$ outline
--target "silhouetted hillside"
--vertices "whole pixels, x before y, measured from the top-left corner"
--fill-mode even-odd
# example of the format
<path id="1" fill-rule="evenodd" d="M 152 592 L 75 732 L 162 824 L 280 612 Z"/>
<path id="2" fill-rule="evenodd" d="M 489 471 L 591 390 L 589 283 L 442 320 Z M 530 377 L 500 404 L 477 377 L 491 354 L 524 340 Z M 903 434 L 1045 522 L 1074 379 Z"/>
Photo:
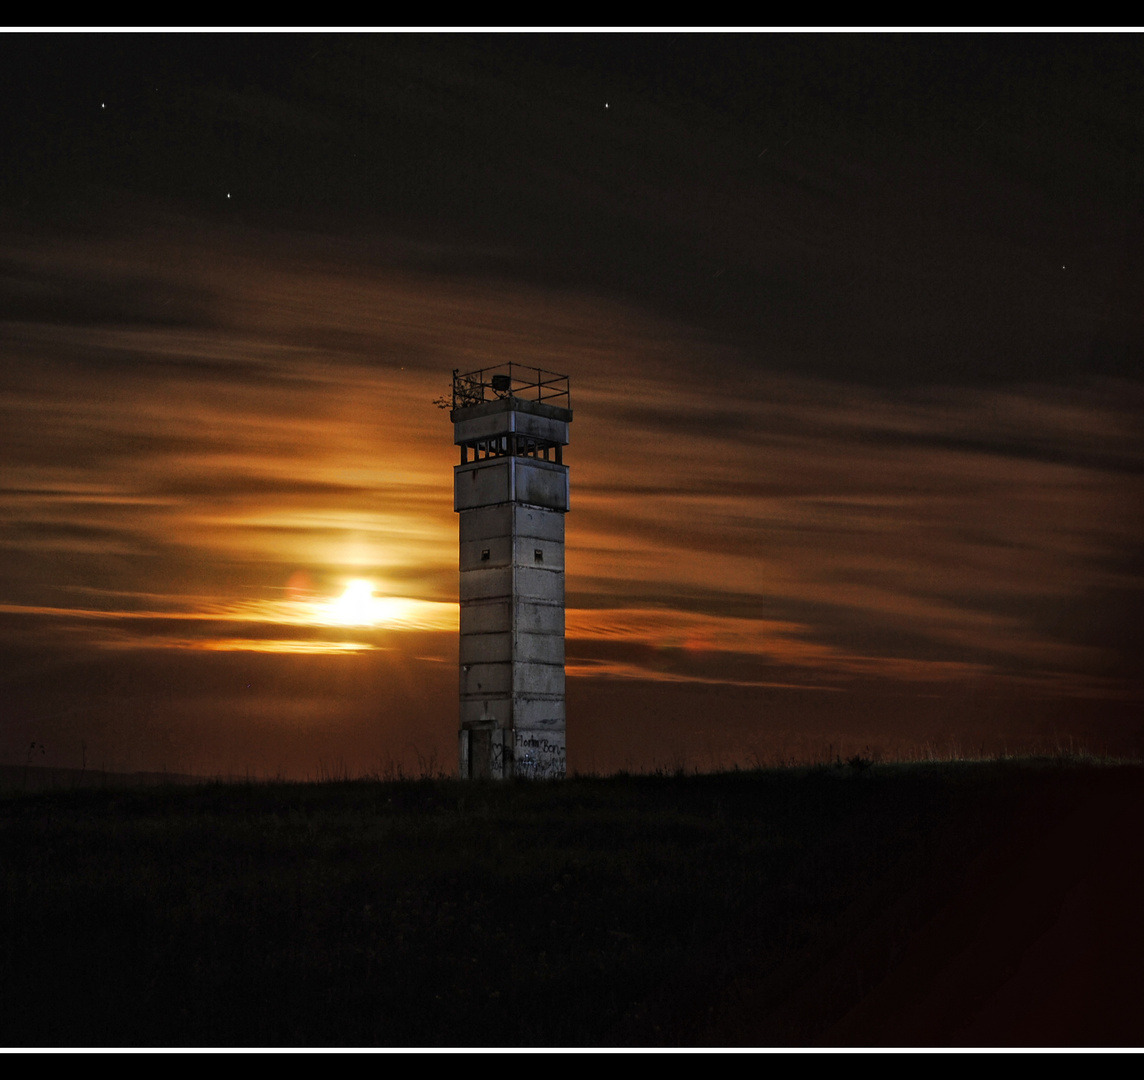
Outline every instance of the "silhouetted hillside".
<path id="1" fill-rule="evenodd" d="M 505 784 L 443 780 L 84 787 L 0 795 L 0 857 L 6 929 L 0 941 L 0 1012 L 9 1046 L 498 1046 L 1129 1045 L 1138 1044 L 1144 884 L 1137 847 L 1144 813 L 1144 767 L 1047 761 L 882 765 L 856 759 L 846 765 L 710 775 L 632 776 Z"/>

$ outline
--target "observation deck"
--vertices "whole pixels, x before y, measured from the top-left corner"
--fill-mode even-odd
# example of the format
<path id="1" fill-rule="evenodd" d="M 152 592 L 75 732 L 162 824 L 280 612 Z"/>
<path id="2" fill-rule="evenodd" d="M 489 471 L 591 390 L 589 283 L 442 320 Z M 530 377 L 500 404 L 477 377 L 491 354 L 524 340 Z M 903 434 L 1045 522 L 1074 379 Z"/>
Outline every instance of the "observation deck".
<path id="1" fill-rule="evenodd" d="M 509 363 L 462 374 L 453 372 L 451 403 L 450 417 L 454 425 L 455 444 L 461 449 L 460 465 L 496 457 L 524 457 L 562 464 L 562 447 L 568 444 L 568 426 L 572 419 L 568 376 Z"/>

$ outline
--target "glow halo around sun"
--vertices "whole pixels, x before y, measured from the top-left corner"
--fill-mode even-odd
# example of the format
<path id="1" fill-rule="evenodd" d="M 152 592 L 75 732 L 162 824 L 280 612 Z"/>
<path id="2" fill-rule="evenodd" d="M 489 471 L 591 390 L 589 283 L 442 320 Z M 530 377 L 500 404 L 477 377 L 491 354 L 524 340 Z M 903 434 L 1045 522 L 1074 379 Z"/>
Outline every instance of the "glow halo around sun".
<path id="1" fill-rule="evenodd" d="M 342 595 L 326 602 L 318 621 L 331 625 L 351 627 L 374 626 L 415 626 L 425 622 L 429 610 L 442 606 L 396 596 L 374 596 L 374 584 L 366 579 L 349 580 Z M 440 621 L 440 615 L 431 622 Z"/>
<path id="2" fill-rule="evenodd" d="M 364 579 L 354 579 L 347 583 L 344 593 L 332 602 L 330 612 L 332 620 L 341 625 L 352 626 L 373 625 L 380 621 L 380 606 L 373 594 L 373 583 Z"/>
<path id="3" fill-rule="evenodd" d="M 344 580 L 345 584 L 341 595 L 324 596 L 309 590 L 278 600 L 251 600 L 234 602 L 195 614 L 195 618 L 280 627 L 290 626 L 350 630 L 447 631 L 455 636 L 459 626 L 459 608 L 457 603 L 394 595 L 374 595 L 375 583 L 365 579 Z M 197 647 L 223 649 L 250 649 L 273 652 L 352 653 L 381 647 L 374 634 L 358 634 L 354 641 L 347 641 L 343 632 L 334 635 L 287 638 L 277 636 L 225 637 Z"/>

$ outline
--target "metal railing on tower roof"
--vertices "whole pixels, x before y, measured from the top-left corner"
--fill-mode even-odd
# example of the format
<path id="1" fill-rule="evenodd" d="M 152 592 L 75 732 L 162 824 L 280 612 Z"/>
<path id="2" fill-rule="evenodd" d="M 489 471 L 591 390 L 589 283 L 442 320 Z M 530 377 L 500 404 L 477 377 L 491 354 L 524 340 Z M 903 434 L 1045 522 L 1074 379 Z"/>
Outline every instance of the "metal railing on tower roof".
<path id="1" fill-rule="evenodd" d="M 488 401 L 516 398 L 548 403 L 562 408 L 570 409 L 569 377 L 539 368 L 509 362 L 504 364 L 459 374 L 459 369 L 454 369 L 452 381 L 452 406 L 454 410 L 478 405 Z"/>

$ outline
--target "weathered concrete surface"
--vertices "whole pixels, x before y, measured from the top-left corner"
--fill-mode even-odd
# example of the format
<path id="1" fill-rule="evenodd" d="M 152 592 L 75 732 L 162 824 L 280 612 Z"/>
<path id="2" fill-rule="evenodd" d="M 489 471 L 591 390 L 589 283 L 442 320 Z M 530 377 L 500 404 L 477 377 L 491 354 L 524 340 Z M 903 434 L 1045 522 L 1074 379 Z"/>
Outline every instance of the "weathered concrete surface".
<path id="1" fill-rule="evenodd" d="M 550 778 L 562 778 L 566 771 L 566 758 L 565 735 L 564 731 L 521 730 L 516 729 L 514 741 L 514 775 L 537 779 Z"/>
<path id="2" fill-rule="evenodd" d="M 483 695 L 460 701 L 460 714 L 462 727 L 473 727 L 485 722 L 490 722 L 499 727 L 523 730 L 564 730 L 566 715 L 564 695 L 516 694 L 506 694 L 502 696 Z"/>
<path id="3" fill-rule="evenodd" d="M 510 662 L 515 658 L 520 661 L 563 666 L 565 659 L 564 638 L 555 634 L 518 632 L 514 636 L 511 632 L 467 634 L 461 637 L 459 662 L 463 665 L 485 663 Z"/>
<path id="4" fill-rule="evenodd" d="M 454 509 L 458 512 L 512 502 L 564 512 L 570 508 L 570 493 L 567 467 L 553 462 L 523 457 L 506 456 L 495 458 L 487 458 L 455 466 Z"/>
<path id="5" fill-rule="evenodd" d="M 461 544 L 484 538 L 533 537 L 564 543 L 564 519 L 562 514 L 552 514 L 526 506 L 506 504 L 473 509 L 459 519 Z"/>
<path id="6" fill-rule="evenodd" d="M 454 425 L 455 444 L 459 445 L 479 439 L 486 439 L 505 434 L 521 434 L 565 445 L 569 444 L 569 425 L 572 419 L 572 410 L 521 398 L 506 398 L 456 410 L 451 415 Z"/>

